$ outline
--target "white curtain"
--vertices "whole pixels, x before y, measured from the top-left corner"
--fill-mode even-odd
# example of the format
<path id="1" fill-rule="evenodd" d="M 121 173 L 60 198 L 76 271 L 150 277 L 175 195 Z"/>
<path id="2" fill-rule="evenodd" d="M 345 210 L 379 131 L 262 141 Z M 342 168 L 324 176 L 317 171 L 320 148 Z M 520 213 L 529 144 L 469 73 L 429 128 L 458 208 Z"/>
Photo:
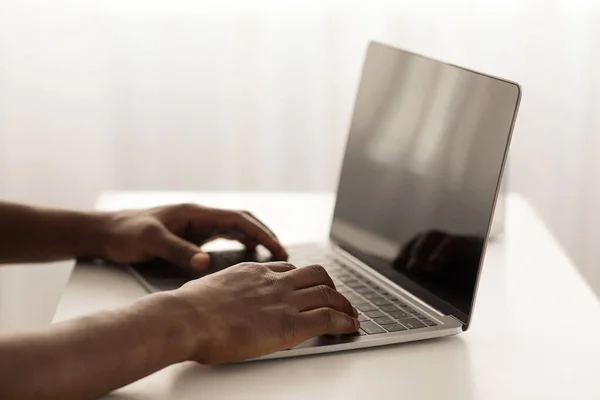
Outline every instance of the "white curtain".
<path id="1" fill-rule="evenodd" d="M 600 7 L 597 1 L 556 0 L 350 1 L 248 1 L 88 0 L 21 1 L 0 0 L 0 198 L 88 208 L 101 190 L 114 189 L 267 190 L 334 190 L 367 41 L 373 39 L 523 83 L 523 101 L 512 147 L 509 187 L 528 196 L 596 288 L 600 289 L 599 251 L 600 229 L 600 77 Z"/>

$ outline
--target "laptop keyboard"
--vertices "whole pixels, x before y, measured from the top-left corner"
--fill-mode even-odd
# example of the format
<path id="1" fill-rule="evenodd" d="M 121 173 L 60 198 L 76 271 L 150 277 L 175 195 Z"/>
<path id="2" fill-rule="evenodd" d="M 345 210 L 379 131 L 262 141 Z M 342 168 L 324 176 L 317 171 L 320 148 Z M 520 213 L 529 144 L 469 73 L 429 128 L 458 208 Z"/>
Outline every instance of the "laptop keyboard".
<path id="1" fill-rule="evenodd" d="M 304 266 L 314 264 L 322 265 L 332 278 L 338 291 L 344 295 L 359 311 L 360 330 L 355 335 L 370 335 L 419 329 L 438 325 L 437 324 L 373 282 L 366 277 L 361 275 L 340 261 L 333 258 L 320 248 L 312 246 L 289 247 L 290 262 L 298 266 Z M 188 281 L 200 277 L 195 274 L 178 269 L 166 262 L 157 260 L 148 263 L 132 265 L 133 269 L 151 286 L 159 290 L 171 290 L 179 287 Z M 246 261 L 265 262 L 271 259 L 259 254 L 249 254 L 243 251 L 228 251 L 224 252 L 211 253 L 211 267 L 207 273 L 213 273 L 238 263 Z"/>
<path id="2" fill-rule="evenodd" d="M 289 249 L 291 263 L 295 265 L 305 265 L 318 264 L 323 266 L 331 277 L 338 291 L 348 299 L 359 312 L 358 318 L 361 325 L 358 335 L 372 335 L 418 329 L 436 326 L 436 323 L 395 296 L 377 285 L 366 277 L 361 275 L 339 260 L 329 257 L 323 252 L 310 246 Z"/>

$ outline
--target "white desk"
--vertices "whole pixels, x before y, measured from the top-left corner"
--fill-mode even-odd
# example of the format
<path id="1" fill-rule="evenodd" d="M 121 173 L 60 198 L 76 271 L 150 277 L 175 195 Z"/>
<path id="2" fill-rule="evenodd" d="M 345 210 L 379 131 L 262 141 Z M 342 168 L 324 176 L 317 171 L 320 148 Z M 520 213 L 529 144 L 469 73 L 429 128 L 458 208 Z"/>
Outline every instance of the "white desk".
<path id="1" fill-rule="evenodd" d="M 170 367 L 113 393 L 108 399 L 309 399 L 537 399 L 600 398 L 600 305 L 560 247 L 532 210 L 522 199 L 513 196 L 508 201 L 505 239 L 489 246 L 472 326 L 468 332 L 452 338 L 342 353 L 212 368 L 186 363 Z M 176 202 L 195 202 L 222 207 L 250 209 L 274 229 L 283 241 L 289 243 L 326 238 L 333 205 L 333 196 L 301 194 L 109 193 L 101 197 L 97 205 L 101 209 L 137 208 Z M 75 270 L 59 305 L 55 321 L 105 308 L 123 305 L 145 294 L 131 277 L 119 270 L 88 266 Z"/>

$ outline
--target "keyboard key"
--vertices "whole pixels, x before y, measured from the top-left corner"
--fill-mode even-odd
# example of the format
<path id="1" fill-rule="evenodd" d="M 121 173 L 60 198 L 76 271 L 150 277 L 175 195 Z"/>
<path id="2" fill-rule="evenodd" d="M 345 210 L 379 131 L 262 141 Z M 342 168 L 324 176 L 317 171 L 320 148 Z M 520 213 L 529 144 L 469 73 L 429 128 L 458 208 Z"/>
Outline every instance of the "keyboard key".
<path id="1" fill-rule="evenodd" d="M 407 307 L 407 306 L 404 302 L 397 298 L 390 298 L 389 300 L 397 306 L 400 307 Z"/>
<path id="2" fill-rule="evenodd" d="M 387 294 L 387 292 L 381 288 L 376 286 L 372 288 L 378 293 L 383 296 L 383 295 Z"/>
<path id="3" fill-rule="evenodd" d="M 363 314 L 359 314 L 358 319 L 359 322 L 365 322 L 370 320 L 367 316 Z"/>
<path id="4" fill-rule="evenodd" d="M 361 294 L 365 295 L 363 294 L 371 293 L 372 291 L 371 289 L 363 285 L 353 288 L 357 293 Z"/>
<path id="5" fill-rule="evenodd" d="M 428 326 L 436 326 L 436 323 L 428 319 L 424 319 L 426 320 L 422 320 L 421 322 Z"/>
<path id="6" fill-rule="evenodd" d="M 407 305 L 406 305 L 402 307 L 405 312 L 409 313 L 413 313 L 416 311 Z"/>
<path id="7" fill-rule="evenodd" d="M 355 307 L 362 312 L 371 312 L 376 310 L 378 311 L 376 306 L 370 304 L 364 303 L 360 304 L 354 304 Z"/>
<path id="8" fill-rule="evenodd" d="M 387 331 L 373 322 L 369 321 L 370 322 L 365 322 L 361 323 L 361 327 L 360 328 L 370 335 L 375 334 L 385 333 Z"/>
<path id="9" fill-rule="evenodd" d="M 371 310 L 373 311 L 368 311 L 364 313 L 371 318 L 377 318 L 386 316 L 382 311 L 378 310 Z"/>
<path id="10" fill-rule="evenodd" d="M 417 319 L 422 320 L 428 319 L 427 318 L 427 317 L 423 315 L 418 314 L 420 315 L 417 316 Z"/>
<path id="11" fill-rule="evenodd" d="M 361 296 L 358 295 L 354 293 L 351 292 L 345 295 L 345 296 L 347 300 L 354 304 L 355 303 L 364 303 L 364 301 Z"/>
<path id="12" fill-rule="evenodd" d="M 398 320 L 411 317 L 411 315 L 403 311 L 399 310 L 397 311 L 389 312 L 389 315 L 394 318 Z"/>
<path id="13" fill-rule="evenodd" d="M 344 283 L 349 287 L 355 289 L 362 287 L 364 287 L 364 285 L 362 282 L 355 280 L 349 280 Z"/>
<path id="14" fill-rule="evenodd" d="M 364 293 L 361 293 L 365 298 L 370 299 L 381 299 L 381 296 L 377 293 L 370 290 Z"/>
<path id="15" fill-rule="evenodd" d="M 375 318 L 374 317 L 374 321 L 378 324 L 383 326 L 385 325 L 392 324 L 396 324 L 397 322 L 391 318 L 386 316 L 383 317 Z"/>
<path id="16" fill-rule="evenodd" d="M 373 302 L 373 299 L 381 298 L 376 293 L 372 292 L 368 292 L 366 293 L 361 293 L 361 296 L 366 299 L 370 301 L 371 302 Z"/>
<path id="17" fill-rule="evenodd" d="M 396 323 L 394 324 L 384 325 L 385 329 L 389 332 L 405 331 L 407 328 L 400 324 Z"/>
<path id="18" fill-rule="evenodd" d="M 382 306 L 391 305 L 391 303 L 387 300 L 381 297 L 373 299 L 371 299 L 371 302 L 376 305 L 378 306 Z"/>
<path id="19" fill-rule="evenodd" d="M 414 318 L 407 318 L 409 319 L 404 319 L 400 320 L 401 324 L 410 329 L 416 329 L 426 327 L 426 325 L 422 323 L 418 320 Z"/>
<path id="20" fill-rule="evenodd" d="M 389 312 L 393 312 L 400 311 L 397 307 L 391 304 L 387 304 L 385 305 L 381 305 L 380 308 L 382 311 Z"/>

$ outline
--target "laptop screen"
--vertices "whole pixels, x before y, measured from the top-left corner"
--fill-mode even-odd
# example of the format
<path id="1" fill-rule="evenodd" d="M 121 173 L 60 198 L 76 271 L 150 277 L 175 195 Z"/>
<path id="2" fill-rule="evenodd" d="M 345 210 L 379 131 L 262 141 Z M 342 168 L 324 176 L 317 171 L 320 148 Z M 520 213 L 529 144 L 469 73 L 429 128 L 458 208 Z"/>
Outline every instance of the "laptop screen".
<path id="1" fill-rule="evenodd" d="M 370 43 L 358 92 L 340 179 L 331 233 L 332 240 L 354 256 L 440 311 L 454 316 L 468 324 L 486 238 L 488 233 L 504 161 L 520 97 L 520 88 L 515 84 L 446 64 L 376 43 Z"/>

